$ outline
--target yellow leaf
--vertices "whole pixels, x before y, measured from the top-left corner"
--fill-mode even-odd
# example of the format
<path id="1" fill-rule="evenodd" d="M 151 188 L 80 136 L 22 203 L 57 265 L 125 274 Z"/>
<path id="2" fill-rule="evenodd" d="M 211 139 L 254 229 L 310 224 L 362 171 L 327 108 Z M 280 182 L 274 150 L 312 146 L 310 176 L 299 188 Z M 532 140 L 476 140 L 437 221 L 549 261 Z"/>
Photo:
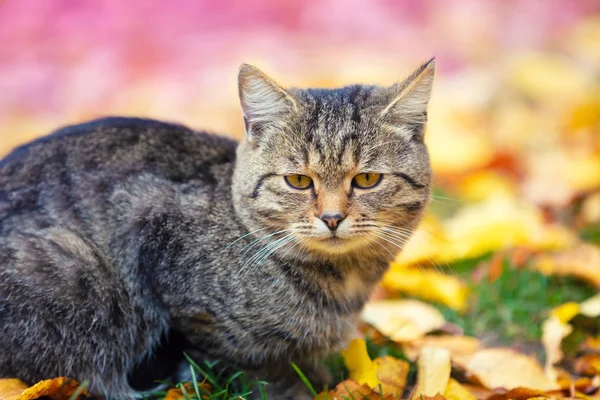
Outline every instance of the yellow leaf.
<path id="1" fill-rule="evenodd" d="M 467 374 L 475 378 L 477 382 L 490 389 L 503 388 L 509 390 L 519 388 L 523 388 L 546 391 L 557 389 L 558 385 L 547 377 L 538 363 L 534 358 L 516 352 L 511 349 L 505 348 L 482 349 L 467 359 L 462 367 L 466 370 Z"/>
<path id="2" fill-rule="evenodd" d="M 377 357 L 373 362 L 376 366 L 378 378 L 381 385 L 382 394 L 391 394 L 400 398 L 404 391 L 410 366 L 406 361 L 400 360 L 390 356 Z M 374 389 L 379 390 L 379 388 L 375 388 Z"/>
<path id="3" fill-rule="evenodd" d="M 28 388 L 28 385 L 18 379 L 7 378 L 9 379 L 0 379 L 0 400 L 18 400 L 24 390 Z"/>
<path id="4" fill-rule="evenodd" d="M 466 286 L 460 279 L 455 276 L 446 275 L 436 271 L 415 267 L 403 268 L 397 265 L 392 264 L 390 270 L 385 274 L 381 285 L 387 290 L 391 292 L 402 293 L 423 299 L 440 303 L 448 306 L 458 311 L 462 311 L 466 308 L 468 291 Z"/>
<path id="5" fill-rule="evenodd" d="M 358 384 L 365 385 L 385 395 L 389 394 L 400 397 L 404 390 L 409 369 L 409 363 L 390 356 L 380 357 L 372 361 L 369 357 L 366 348 L 366 342 L 362 339 L 354 339 L 350 343 L 347 349 L 341 352 L 349 372 L 349 379 L 358 382 Z"/>
<path id="6" fill-rule="evenodd" d="M 443 316 L 437 309 L 430 305 L 416 300 L 404 300 L 378 300 L 367 303 L 362 313 L 362 320 L 374 327 L 384 335 L 395 341 L 400 342 L 411 341 L 419 338 L 431 331 L 441 328 L 446 322 Z"/>
<path id="7" fill-rule="evenodd" d="M 368 355 L 365 341 L 362 339 L 353 339 L 347 348 L 341 352 L 345 363 L 349 371 L 349 379 L 355 380 L 360 384 L 366 384 L 371 388 L 376 387 L 380 383 L 377 374 L 377 365 L 372 362 Z"/>
<path id="8" fill-rule="evenodd" d="M 450 357 L 450 353 L 445 349 L 430 347 L 424 347 L 421 352 L 418 362 L 417 383 L 413 397 L 418 399 L 421 396 L 435 396 L 436 394 L 445 393 L 450 377 L 451 368 Z"/>
<path id="9" fill-rule="evenodd" d="M 433 222 L 431 217 L 407 244 L 405 249 L 392 264 L 390 272 L 383 278 L 386 289 L 397 287 L 399 291 L 406 285 L 411 291 L 421 286 L 421 293 L 429 286 L 411 275 L 399 274 L 409 266 L 428 264 L 444 265 L 461 259 L 477 257 L 495 251 L 518 246 L 533 250 L 563 249 L 575 243 L 575 236 L 567 229 L 557 224 L 548 224 L 540 210 L 534 205 L 516 200 L 508 196 L 497 195 L 479 203 L 465 206 L 451 218 L 441 222 Z M 410 286 L 404 284 L 400 279 L 409 279 Z"/>
<path id="10" fill-rule="evenodd" d="M 448 384 L 444 393 L 444 397 L 448 400 L 476 400 L 476 397 L 467 389 L 458 383 L 458 382 L 451 378 L 448 383 Z"/>
<path id="11" fill-rule="evenodd" d="M 580 305 L 574 302 L 569 302 L 554 308 L 551 312 L 551 316 L 555 317 L 562 323 L 567 323 L 580 312 Z"/>
<path id="12" fill-rule="evenodd" d="M 516 195 L 517 191 L 515 183 L 503 176 L 492 171 L 481 171 L 468 175 L 461 183 L 459 189 L 462 198 L 468 201 L 474 202 L 477 201 L 483 201 L 493 196 L 512 197 Z"/>
<path id="13" fill-rule="evenodd" d="M 473 337 L 465 336 L 443 335 L 439 336 L 435 336 L 426 336 L 411 342 L 403 343 L 402 349 L 406 357 L 410 360 L 416 360 L 422 348 L 427 347 L 443 348 L 449 351 L 451 355 L 451 358 L 469 356 L 475 353 L 481 346 L 479 339 Z"/>
<path id="14" fill-rule="evenodd" d="M 534 262 L 534 267 L 544 274 L 551 275 L 572 275 L 587 281 L 599 288 L 600 288 L 600 247 L 592 244 L 582 243 L 568 250 L 552 254 L 543 254 L 537 257 Z"/>

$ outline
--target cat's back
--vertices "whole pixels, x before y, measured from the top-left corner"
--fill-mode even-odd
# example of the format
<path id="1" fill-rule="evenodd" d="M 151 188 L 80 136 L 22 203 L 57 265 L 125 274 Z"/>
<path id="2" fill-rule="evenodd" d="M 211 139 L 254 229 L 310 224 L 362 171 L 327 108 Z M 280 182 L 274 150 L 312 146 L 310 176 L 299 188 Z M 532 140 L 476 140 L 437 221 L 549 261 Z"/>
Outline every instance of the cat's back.
<path id="1" fill-rule="evenodd" d="M 209 165 L 234 161 L 236 142 L 222 137 L 196 132 L 184 126 L 155 120 L 137 118 L 111 117 L 62 128 L 49 135 L 17 148 L 0 161 L 0 189 L 37 183 L 67 172 L 75 173 L 86 172 L 100 173 L 148 171 L 176 181 L 181 181 L 193 178 Z"/>
<path id="2" fill-rule="evenodd" d="M 62 128 L 53 133 L 18 148 L 0 161 L 0 233 L 5 234 L 17 228 L 39 229 L 50 225 L 67 225 L 89 233 L 105 222 L 105 215 L 111 211 L 110 196 L 118 187 L 137 177 L 149 176 L 174 188 L 197 183 L 212 192 L 218 185 L 228 185 L 222 180 L 233 168 L 237 143 L 229 139 L 204 133 L 199 133 L 181 125 L 146 119 L 111 117 Z"/>

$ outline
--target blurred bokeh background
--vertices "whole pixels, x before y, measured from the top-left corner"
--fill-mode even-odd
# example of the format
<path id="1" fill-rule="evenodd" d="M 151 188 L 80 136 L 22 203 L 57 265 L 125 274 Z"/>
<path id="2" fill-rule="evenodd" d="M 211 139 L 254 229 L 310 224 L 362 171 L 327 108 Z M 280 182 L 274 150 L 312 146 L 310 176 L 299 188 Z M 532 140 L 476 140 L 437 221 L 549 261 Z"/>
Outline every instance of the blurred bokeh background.
<path id="1" fill-rule="evenodd" d="M 574 232 L 600 232 L 600 31 L 600 2 L 596 0 L 456 0 L 377 0 L 269 1 L 247 0 L 144 2 L 140 1 L 0 0 L 0 155 L 5 155 L 14 147 L 59 127 L 106 115 L 133 115 L 176 121 L 196 128 L 240 138 L 244 130 L 237 97 L 236 72 L 242 61 L 255 64 L 284 85 L 333 87 L 359 82 L 389 85 L 402 79 L 418 65 L 436 55 L 438 71 L 427 134 L 435 175 L 436 190 L 425 229 L 434 233 L 436 251 L 444 253 L 448 262 L 522 244 L 532 249 L 567 246 L 566 236 L 547 229 L 555 223 Z M 432 256 L 407 252 L 410 261 Z M 446 249 L 438 239 L 458 245 Z"/>

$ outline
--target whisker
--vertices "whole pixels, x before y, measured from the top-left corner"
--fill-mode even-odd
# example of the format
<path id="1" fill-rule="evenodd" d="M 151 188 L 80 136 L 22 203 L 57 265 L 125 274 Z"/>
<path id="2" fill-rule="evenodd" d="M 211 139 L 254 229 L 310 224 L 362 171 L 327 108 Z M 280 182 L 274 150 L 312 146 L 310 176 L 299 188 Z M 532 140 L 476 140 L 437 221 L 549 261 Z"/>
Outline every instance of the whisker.
<path id="1" fill-rule="evenodd" d="M 291 230 L 288 228 L 286 229 L 280 230 L 270 234 L 261 237 L 251 242 L 242 248 L 239 252 L 244 252 L 241 254 L 246 254 L 252 247 L 256 246 L 257 243 L 263 240 L 278 234 L 289 231 Z"/>
<path id="2" fill-rule="evenodd" d="M 269 229 L 265 227 L 266 228 L 261 228 L 247 233 L 239 237 L 226 246 L 223 250 L 225 250 L 232 246 L 234 244 L 246 237 L 252 234 Z"/>
<path id="3" fill-rule="evenodd" d="M 283 242 L 285 244 L 286 239 L 288 239 L 293 236 L 294 232 L 284 236 L 270 243 L 263 247 L 258 251 L 243 264 L 240 270 L 245 270 L 249 266 L 260 259 L 262 259 L 263 255 L 267 254 L 267 258 L 271 253 L 271 249 L 277 249 L 279 244 Z"/>

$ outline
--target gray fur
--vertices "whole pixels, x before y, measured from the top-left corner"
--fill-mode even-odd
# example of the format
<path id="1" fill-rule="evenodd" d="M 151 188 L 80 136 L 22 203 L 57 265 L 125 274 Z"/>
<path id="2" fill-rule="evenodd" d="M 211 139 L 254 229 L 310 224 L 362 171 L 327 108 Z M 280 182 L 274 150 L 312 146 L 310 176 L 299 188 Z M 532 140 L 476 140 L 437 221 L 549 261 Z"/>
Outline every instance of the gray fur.
<path id="1" fill-rule="evenodd" d="M 232 368 L 242 368 L 269 382 L 274 397 L 303 396 L 289 362 L 296 361 L 312 379 L 327 380 L 316 360 L 342 347 L 353 334 L 358 313 L 395 252 L 414 229 L 428 200 L 431 169 L 422 138 L 433 71 L 432 61 L 400 85 L 389 88 L 356 85 L 338 89 L 283 89 L 252 66 L 240 69 L 240 94 L 249 136 L 240 143 L 163 122 L 128 118 L 109 118 L 69 127 L 13 151 L 0 164 L 0 377 L 17 377 L 30 382 L 62 375 L 89 382 L 91 391 L 112 398 L 133 397 L 153 379 L 163 379 L 177 373 L 183 350 L 200 359 L 219 359 Z M 384 173 L 382 182 L 374 189 L 364 190 L 349 186 L 353 175 L 364 171 Z M 329 211 L 345 215 L 337 231 L 344 243 L 323 241 L 332 236 L 318 217 Z M 281 175 L 298 173 L 312 176 L 315 187 L 301 192 L 288 186 Z"/>

